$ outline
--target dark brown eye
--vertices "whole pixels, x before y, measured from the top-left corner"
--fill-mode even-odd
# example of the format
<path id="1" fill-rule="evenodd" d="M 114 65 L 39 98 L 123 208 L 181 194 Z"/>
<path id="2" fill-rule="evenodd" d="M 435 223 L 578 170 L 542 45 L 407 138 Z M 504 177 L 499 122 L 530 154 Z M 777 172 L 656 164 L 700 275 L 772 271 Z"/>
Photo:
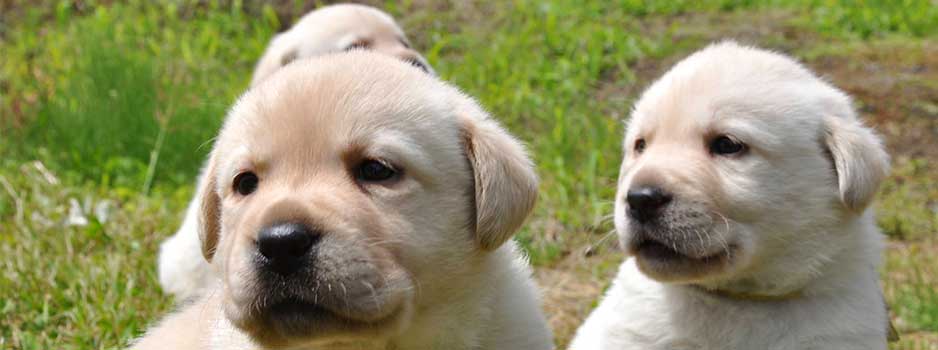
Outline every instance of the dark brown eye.
<path id="1" fill-rule="evenodd" d="M 411 65 L 425 72 L 425 73 L 429 73 L 429 70 L 425 64 L 419 60 L 415 58 L 408 58 L 404 60 Z"/>
<path id="2" fill-rule="evenodd" d="M 640 154 L 644 151 L 646 146 L 646 142 L 645 139 L 641 138 L 637 140 L 636 141 L 634 147 L 634 151 L 639 154 Z"/>
<path id="3" fill-rule="evenodd" d="M 711 141 L 709 146 L 711 154 L 720 155 L 731 155 L 738 154 L 746 150 L 746 145 L 733 139 L 730 137 L 722 134 Z"/>
<path id="4" fill-rule="evenodd" d="M 283 54 L 285 55 L 281 57 L 281 66 L 284 66 L 292 62 L 298 58 L 298 51 L 295 49 Z"/>
<path id="5" fill-rule="evenodd" d="M 398 176 L 398 172 L 384 162 L 377 160 L 370 159 L 362 162 L 356 169 L 356 177 L 359 181 L 368 182 L 382 182 L 392 180 Z"/>
<path id="6" fill-rule="evenodd" d="M 259 179 L 255 173 L 251 172 L 244 172 L 237 174 L 233 181 L 233 187 L 234 191 L 243 196 L 247 196 L 257 190 Z"/>
<path id="7" fill-rule="evenodd" d="M 398 38 L 399 43 L 403 46 L 408 49 L 411 49 L 411 45 L 404 39 L 402 38 Z"/>
<path id="8" fill-rule="evenodd" d="M 367 49 L 370 47 L 370 43 L 366 40 L 359 40 L 354 42 L 345 48 L 345 51 L 349 51 L 357 49 Z"/>

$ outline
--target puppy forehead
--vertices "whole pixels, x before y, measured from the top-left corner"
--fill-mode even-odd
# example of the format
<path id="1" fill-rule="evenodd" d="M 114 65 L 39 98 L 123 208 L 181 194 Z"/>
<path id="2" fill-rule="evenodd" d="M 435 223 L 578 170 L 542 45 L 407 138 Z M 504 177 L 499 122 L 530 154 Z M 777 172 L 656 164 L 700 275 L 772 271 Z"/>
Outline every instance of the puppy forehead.
<path id="1" fill-rule="evenodd" d="M 458 104 L 460 96 L 451 88 L 418 70 L 395 59 L 367 52 L 353 52 L 302 60 L 282 69 L 244 95 L 230 113 L 220 137 L 219 144 L 233 146 L 246 143 L 256 150 L 268 149 L 272 153 L 288 148 L 318 149 L 331 152 L 350 145 L 367 146 L 380 142 L 384 144 L 404 144 L 426 148 L 450 149 L 460 141 L 456 113 L 453 106 Z"/>
<path id="2" fill-rule="evenodd" d="M 291 31 L 306 32 L 314 32 L 319 31 L 336 35 L 347 33 L 352 33 L 359 36 L 366 36 L 386 32 L 403 36 L 403 31 L 397 24 L 391 16 L 379 10 L 366 6 L 354 4 L 340 4 L 327 6 L 312 12 L 300 20 Z"/>
<path id="3" fill-rule="evenodd" d="M 356 18 L 359 19 L 379 22 L 391 25 L 397 27 L 394 19 L 388 14 L 375 8 L 369 6 L 357 4 L 337 4 L 320 8 L 304 17 L 301 21 L 308 20 L 344 20 Z M 338 24 L 345 24 L 343 23 L 335 23 Z"/>
<path id="4" fill-rule="evenodd" d="M 849 104 L 846 99 L 792 59 L 772 52 L 745 47 L 729 42 L 713 45 L 692 55 L 680 62 L 647 90 L 636 105 L 629 126 L 629 135 L 656 133 L 663 130 L 676 135 L 726 128 L 744 129 L 748 128 L 764 130 L 777 128 L 781 130 L 819 126 L 825 104 Z"/>

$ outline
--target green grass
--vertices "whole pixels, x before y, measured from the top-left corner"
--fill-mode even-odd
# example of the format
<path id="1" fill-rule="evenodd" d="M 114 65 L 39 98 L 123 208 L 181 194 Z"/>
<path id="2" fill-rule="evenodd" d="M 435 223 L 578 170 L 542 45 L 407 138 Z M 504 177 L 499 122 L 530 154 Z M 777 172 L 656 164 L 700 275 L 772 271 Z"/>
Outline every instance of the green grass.
<path id="1" fill-rule="evenodd" d="M 230 104 L 246 88 L 253 65 L 275 30 L 302 14 L 303 1 L 278 1 L 270 5 L 241 1 L 87 2 L 13 0 L 0 7 L 0 235 L 0 349 L 120 348 L 173 303 L 159 292 L 155 277 L 155 254 L 160 241 L 174 231 L 211 138 Z M 672 62 L 711 41 L 728 35 L 794 53 L 821 70 L 847 68 L 846 79 L 866 77 L 865 64 L 890 65 L 890 60 L 860 56 L 859 50 L 883 42 L 908 44 L 888 47 L 912 66 L 929 67 L 928 56 L 916 50 L 938 46 L 938 7 L 931 0 L 831 1 L 812 0 L 618 1 L 518 0 L 507 2 L 378 2 L 399 19 L 442 77 L 473 95 L 529 145 L 542 177 L 541 196 L 533 218 L 518 236 L 540 272 L 567 273 L 575 280 L 601 285 L 620 257 L 608 240 L 598 246 L 586 265 L 575 258 L 606 235 L 619 162 L 622 125 L 637 94 Z M 882 279 L 902 331 L 913 335 L 892 349 L 926 349 L 938 343 L 938 299 L 935 295 L 936 261 L 924 258 L 938 253 L 938 189 L 935 178 L 938 155 L 912 153 L 902 156 L 880 197 L 879 222 L 892 241 Z M 938 85 L 922 83 L 923 94 L 900 95 L 885 102 L 911 106 L 895 116 L 873 108 L 867 117 L 894 119 L 899 128 L 913 126 L 904 116 L 935 117 L 923 102 L 938 94 Z M 90 219 L 98 203 L 110 203 L 108 220 L 91 219 L 85 227 L 66 224 L 74 200 Z M 884 100 L 864 93 L 865 83 L 856 82 L 862 108 L 883 106 Z M 583 314 L 554 325 L 562 345 Z M 919 80 L 934 82 L 937 74 L 911 68 L 882 74 L 901 76 L 929 74 Z M 596 294 L 582 299 L 586 311 Z M 837 85 L 852 82 L 834 75 Z M 926 137 L 911 142 L 936 142 Z"/>
<path id="2" fill-rule="evenodd" d="M 887 252 L 883 272 L 883 279 L 885 294 L 890 304 L 896 327 L 904 337 L 895 349 L 932 349 L 938 344 L 938 285 L 938 243 L 933 236 L 928 244 L 897 243 Z"/>
<path id="3" fill-rule="evenodd" d="M 922 159 L 900 159 L 894 166 L 893 175 L 883 186 L 883 194 L 880 198 L 880 204 L 877 217 L 880 225 L 886 235 L 895 238 L 905 240 L 924 239 L 938 231 L 938 179 L 934 175 L 938 169 L 937 164 L 932 164 Z"/>
<path id="4" fill-rule="evenodd" d="M 112 183 L 149 187 L 148 176 L 161 184 L 177 185 L 190 181 L 207 151 L 203 145 L 212 137 L 229 105 L 244 88 L 253 64 L 277 26 L 277 20 L 270 10 L 260 13 L 260 18 L 244 13 L 239 7 L 199 6 L 168 2 L 157 5 L 140 1 L 90 9 L 82 16 L 74 16 L 70 7 L 60 4 L 52 15 L 30 10 L 22 25 L 9 28 L 2 43 L 5 54 L 19 59 L 5 60 L 0 69 L 0 77 L 9 87 L 0 97 L 5 112 L 0 120 L 0 133 L 24 142 L 5 142 L 4 146 L 24 159 L 45 158 L 57 168 L 75 174 L 76 178 L 108 185 Z M 35 28 L 40 26 L 47 30 L 37 35 Z"/>
<path id="5" fill-rule="evenodd" d="M 32 164 L 19 165 L 12 162 L 4 162 L 0 168 L 0 191 L 2 195 L 3 233 L 0 237 L 0 268 L 3 272 L 0 278 L 0 320 L 4 326 L 0 339 L 0 347 L 17 349 L 86 348 L 116 347 L 137 335 L 152 319 L 142 315 L 153 315 L 168 309 L 172 299 L 160 296 L 153 260 L 160 239 L 172 232 L 171 224 L 182 208 L 184 196 L 157 195 L 141 196 L 133 189 L 64 185 L 46 176 Z M 84 226 L 66 224 L 73 201 L 88 220 Z M 100 219 L 94 215 L 94 209 L 110 207 Z"/>

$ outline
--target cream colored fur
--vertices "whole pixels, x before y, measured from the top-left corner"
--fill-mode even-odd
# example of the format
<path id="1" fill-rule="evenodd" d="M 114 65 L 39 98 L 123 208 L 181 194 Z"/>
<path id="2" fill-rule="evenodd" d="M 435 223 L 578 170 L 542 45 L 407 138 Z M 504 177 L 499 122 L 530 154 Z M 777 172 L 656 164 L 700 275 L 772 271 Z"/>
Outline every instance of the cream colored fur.
<path id="1" fill-rule="evenodd" d="M 253 86 L 283 66 L 299 58 L 310 57 L 328 53 L 359 49 L 363 49 L 389 55 L 417 65 L 431 73 L 432 69 L 418 52 L 413 50 L 404 32 L 391 16 L 373 7 L 355 4 L 338 4 L 320 8 L 305 15 L 289 30 L 274 37 L 256 67 L 252 81 Z"/>
<path id="2" fill-rule="evenodd" d="M 581 326 L 570 348 L 577 350 L 675 350 L 886 349 L 887 316 L 876 274 L 882 243 L 869 205 L 888 169 L 888 158 L 878 138 L 858 120 L 847 96 L 785 55 L 726 42 L 710 46 L 684 59 L 650 87 L 638 101 L 628 125 L 615 212 L 616 230 L 629 255 L 599 306 Z M 633 220 L 625 197 L 630 187 L 655 185 L 674 195 L 660 213 L 661 229 Z M 730 155 L 712 153 L 710 143 L 725 135 L 746 145 L 746 151 Z M 661 244 L 652 252 L 643 237 L 655 237 Z M 673 253 L 661 259 L 661 245 Z"/>
<path id="3" fill-rule="evenodd" d="M 435 78 L 387 56 L 364 52 L 351 52 L 298 61 L 277 72 L 241 97 L 229 114 L 216 142 L 199 191 L 199 229 L 203 254 L 221 275 L 223 281 L 195 302 L 157 323 L 132 348 L 151 349 L 551 349 L 552 341 L 527 264 L 510 238 L 529 214 L 536 197 L 537 179 L 523 147 L 467 96 Z M 257 232 L 268 224 L 298 219 L 322 230 L 314 252 L 313 271 L 272 285 L 257 263 Z M 353 170 L 366 160 L 378 159 L 390 164 L 400 175 L 391 182 L 362 182 Z M 258 190 L 246 195 L 233 191 L 232 178 L 248 171 L 258 174 Z M 315 311 L 287 312 L 276 307 L 283 301 L 300 300 Z"/>

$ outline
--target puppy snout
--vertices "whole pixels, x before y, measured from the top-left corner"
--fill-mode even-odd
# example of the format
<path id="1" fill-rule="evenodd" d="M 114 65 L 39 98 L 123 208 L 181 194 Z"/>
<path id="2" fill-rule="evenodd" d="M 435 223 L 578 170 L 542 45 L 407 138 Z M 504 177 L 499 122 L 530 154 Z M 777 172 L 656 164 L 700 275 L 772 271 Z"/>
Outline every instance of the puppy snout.
<path id="1" fill-rule="evenodd" d="M 672 199 L 672 195 L 658 187 L 652 186 L 641 186 L 643 187 L 632 188 L 628 190 L 626 198 L 628 205 L 628 212 L 631 217 L 642 223 L 646 223 L 658 217 L 661 211 Z"/>
<path id="2" fill-rule="evenodd" d="M 282 275 L 288 275 L 304 267 L 308 260 L 308 253 L 319 239 L 319 233 L 300 223 L 279 223 L 264 228 L 258 233 L 257 244 L 258 250 L 264 259 L 263 264 L 276 273 Z"/>

